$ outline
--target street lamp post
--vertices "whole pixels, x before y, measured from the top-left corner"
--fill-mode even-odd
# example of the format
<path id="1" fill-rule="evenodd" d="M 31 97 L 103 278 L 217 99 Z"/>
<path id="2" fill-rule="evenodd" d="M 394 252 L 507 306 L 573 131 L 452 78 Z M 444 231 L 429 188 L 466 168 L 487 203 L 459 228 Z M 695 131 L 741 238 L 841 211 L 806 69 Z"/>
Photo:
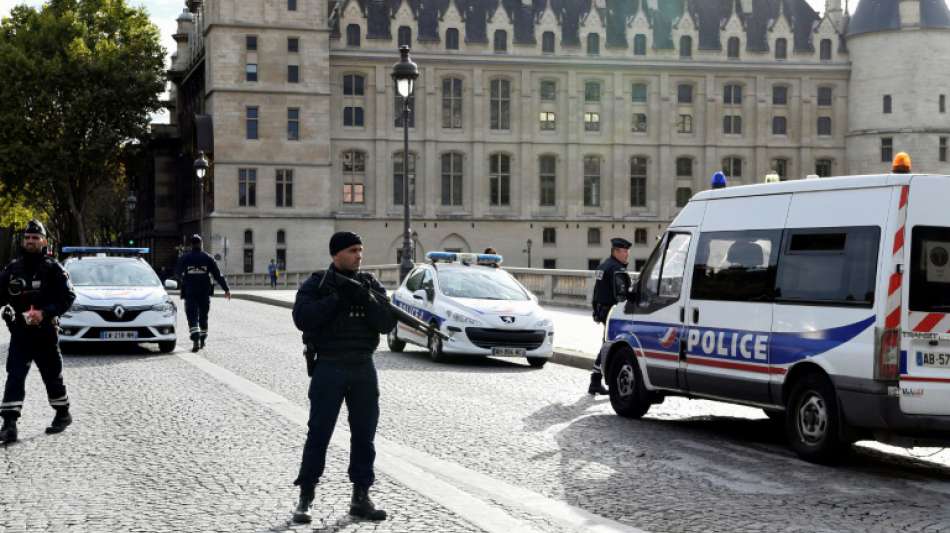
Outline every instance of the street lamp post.
<path id="1" fill-rule="evenodd" d="M 203 180 L 210 167 L 209 162 L 203 151 L 199 151 L 198 157 L 194 162 L 194 168 L 198 183 L 199 193 L 199 235 L 204 238 L 203 218 L 204 216 L 204 197 Z"/>
<path id="2" fill-rule="evenodd" d="M 135 208 L 137 204 L 137 198 L 131 191 L 129 195 L 126 199 L 126 204 L 128 211 L 128 240 L 131 240 L 133 237 L 134 229 L 134 225 L 133 220 Z"/>
<path id="3" fill-rule="evenodd" d="M 529 237 L 526 242 L 526 248 L 522 251 L 526 253 L 527 253 L 528 259 L 528 268 L 531 268 L 531 257 L 532 241 Z"/>
<path id="4" fill-rule="evenodd" d="M 418 66 L 409 58 L 410 46 L 403 45 L 399 47 L 401 57 L 399 62 L 394 64 L 391 76 L 397 93 L 402 98 L 403 104 L 402 117 L 404 133 L 403 168 L 403 194 L 404 218 L 402 255 L 400 263 L 400 280 L 404 279 L 413 268 L 410 223 L 409 172 L 409 143 L 408 120 L 410 108 L 408 102 L 414 91 L 415 82 L 419 75 Z"/>

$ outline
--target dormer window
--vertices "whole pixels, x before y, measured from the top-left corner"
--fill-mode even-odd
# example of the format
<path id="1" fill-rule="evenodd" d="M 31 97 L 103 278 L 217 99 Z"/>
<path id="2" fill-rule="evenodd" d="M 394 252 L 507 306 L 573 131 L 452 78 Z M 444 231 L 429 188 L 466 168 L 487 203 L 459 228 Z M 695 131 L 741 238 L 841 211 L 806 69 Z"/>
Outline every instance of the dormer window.
<path id="1" fill-rule="evenodd" d="M 450 28 L 446 30 L 445 44 L 446 50 L 459 50 L 459 30 L 455 28 Z"/>
<path id="2" fill-rule="evenodd" d="M 361 34 L 359 24 L 351 24 L 347 26 L 346 33 L 346 45 L 350 47 L 360 47 Z"/>
<path id="3" fill-rule="evenodd" d="M 787 40 L 784 38 L 778 38 L 775 43 L 775 59 L 779 60 L 783 60 L 787 59 Z"/>
<path id="4" fill-rule="evenodd" d="M 494 51 L 497 53 L 503 53 L 507 51 L 507 32 L 503 30 L 496 30 L 494 34 Z"/>
<path id="5" fill-rule="evenodd" d="M 588 55 L 594 56 L 599 55 L 599 35 L 595 33 L 590 33 L 587 38 L 587 51 Z"/>
<path id="6" fill-rule="evenodd" d="M 408 26 L 401 26 L 398 30 L 398 46 L 411 46 L 412 34 L 412 29 Z"/>
<path id="7" fill-rule="evenodd" d="M 738 59 L 740 52 L 740 41 L 738 37 L 732 37 L 728 39 L 727 46 L 727 54 L 728 58 L 733 59 Z"/>

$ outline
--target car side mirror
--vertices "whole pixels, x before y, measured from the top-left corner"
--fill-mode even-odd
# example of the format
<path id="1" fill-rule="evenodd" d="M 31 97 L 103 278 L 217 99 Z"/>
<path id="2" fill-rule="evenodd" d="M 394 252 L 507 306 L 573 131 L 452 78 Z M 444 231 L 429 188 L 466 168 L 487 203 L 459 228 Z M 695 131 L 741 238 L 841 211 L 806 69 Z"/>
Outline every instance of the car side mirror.
<path id="1" fill-rule="evenodd" d="M 419 300 L 427 300 L 427 294 L 426 290 L 422 289 L 418 289 L 412 293 L 413 298 Z"/>
<path id="2" fill-rule="evenodd" d="M 176 280 L 168 279 L 164 281 L 164 285 L 165 289 L 173 290 L 178 289 L 178 284 Z"/>

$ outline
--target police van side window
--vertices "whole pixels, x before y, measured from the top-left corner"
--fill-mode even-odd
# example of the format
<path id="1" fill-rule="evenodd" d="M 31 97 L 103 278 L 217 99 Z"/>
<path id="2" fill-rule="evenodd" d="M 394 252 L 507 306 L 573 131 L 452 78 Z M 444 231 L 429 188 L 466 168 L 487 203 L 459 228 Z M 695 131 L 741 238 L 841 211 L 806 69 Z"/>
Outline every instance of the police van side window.
<path id="1" fill-rule="evenodd" d="M 691 235 L 684 233 L 670 233 L 660 244 L 651 256 L 641 275 L 637 305 L 634 313 L 650 313 L 679 301 L 685 269 L 685 265 L 691 239 Z"/>
<path id="2" fill-rule="evenodd" d="M 425 270 L 421 269 L 411 274 L 406 283 L 406 289 L 411 292 L 413 292 L 422 288 L 422 281 Z"/>
<path id="3" fill-rule="evenodd" d="M 692 281 L 691 298 L 698 300 L 738 301 L 743 302 L 764 302 L 771 301 L 774 287 L 779 247 L 782 232 L 778 230 L 752 230 L 747 231 L 709 232 L 701 234 L 697 251 Z"/>
<path id="4" fill-rule="evenodd" d="M 874 299 L 880 231 L 879 227 L 850 227 L 846 228 L 788 229 L 785 233 L 776 284 L 775 302 L 788 304 L 811 304 L 868 307 L 872 306 Z"/>
<path id="5" fill-rule="evenodd" d="M 916 226 L 912 229 L 910 267 L 910 287 L 909 306 L 912 311 L 943 313 L 950 313 L 950 227 Z"/>

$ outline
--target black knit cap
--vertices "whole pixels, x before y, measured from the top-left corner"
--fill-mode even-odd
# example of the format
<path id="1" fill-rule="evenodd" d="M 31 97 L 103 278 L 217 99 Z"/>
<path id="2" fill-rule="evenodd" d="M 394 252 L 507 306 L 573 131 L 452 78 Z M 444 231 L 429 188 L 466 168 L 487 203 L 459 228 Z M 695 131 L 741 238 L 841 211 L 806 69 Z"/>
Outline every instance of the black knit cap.
<path id="1" fill-rule="evenodd" d="M 191 244 L 194 246 L 198 246 L 202 244 L 202 240 L 201 236 L 197 234 L 193 234 L 191 238 L 190 239 Z"/>
<path id="2" fill-rule="evenodd" d="M 48 236 L 46 230 L 43 224 L 37 220 L 34 219 L 29 221 L 26 225 L 25 229 L 23 230 L 23 234 L 36 234 L 44 237 Z"/>
<path id="3" fill-rule="evenodd" d="M 331 256 L 335 256 L 339 252 L 357 244 L 362 244 L 361 236 L 353 232 L 342 231 L 334 234 L 329 241 L 329 251 Z"/>

